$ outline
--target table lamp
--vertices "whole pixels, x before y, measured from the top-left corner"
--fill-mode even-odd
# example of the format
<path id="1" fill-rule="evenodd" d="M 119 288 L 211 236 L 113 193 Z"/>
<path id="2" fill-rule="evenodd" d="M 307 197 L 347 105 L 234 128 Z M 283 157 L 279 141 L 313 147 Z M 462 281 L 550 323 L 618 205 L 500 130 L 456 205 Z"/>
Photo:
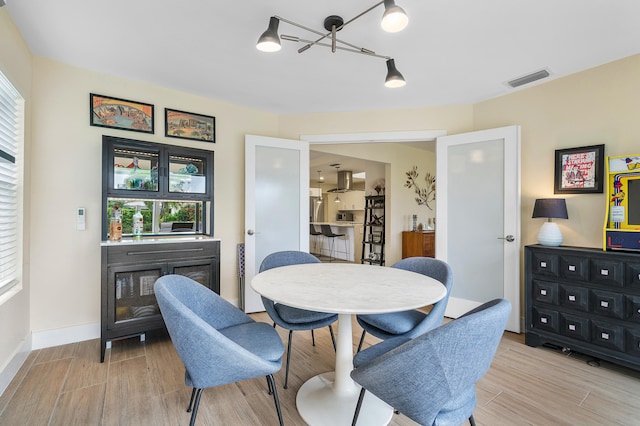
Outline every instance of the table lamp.
<path id="1" fill-rule="evenodd" d="M 546 246 L 560 246 L 563 241 L 563 236 L 557 224 L 551 221 L 551 218 L 568 219 L 568 216 L 565 199 L 555 198 L 549 198 L 545 199 L 536 199 L 535 202 L 532 218 L 547 218 L 547 222 L 544 223 L 537 236 L 539 244 Z"/>

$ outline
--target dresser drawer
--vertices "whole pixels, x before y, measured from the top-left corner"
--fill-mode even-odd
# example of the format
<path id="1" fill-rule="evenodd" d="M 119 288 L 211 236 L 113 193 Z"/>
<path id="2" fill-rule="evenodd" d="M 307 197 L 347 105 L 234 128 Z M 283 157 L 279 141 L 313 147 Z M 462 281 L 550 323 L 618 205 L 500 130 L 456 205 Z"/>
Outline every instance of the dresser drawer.
<path id="1" fill-rule="evenodd" d="M 640 263 L 627 262 L 625 270 L 625 285 L 631 287 L 640 288 Z"/>
<path id="2" fill-rule="evenodd" d="M 589 291 L 587 288 L 562 284 L 560 287 L 560 299 L 559 301 L 560 305 L 573 309 L 587 312 L 589 308 Z"/>
<path id="3" fill-rule="evenodd" d="M 538 302 L 556 305 L 558 304 L 558 284 L 554 282 L 543 281 L 539 280 L 533 280 L 532 296 L 535 301 Z"/>
<path id="4" fill-rule="evenodd" d="M 630 295 L 625 296 L 626 301 L 625 305 L 626 305 L 625 309 L 626 313 L 626 319 L 640 324 L 640 296 Z"/>
<path id="5" fill-rule="evenodd" d="M 624 351 L 625 331 L 623 327 L 596 320 L 591 320 L 592 338 L 591 342 L 598 345 L 619 351 Z"/>
<path id="6" fill-rule="evenodd" d="M 586 257 L 570 256 L 564 255 L 559 257 L 559 268 L 558 272 L 560 277 L 572 280 L 584 281 L 588 280 L 588 271 L 589 259 Z"/>
<path id="7" fill-rule="evenodd" d="M 632 329 L 628 328 L 626 331 L 626 352 L 634 356 L 640 357 L 640 329 Z"/>
<path id="8" fill-rule="evenodd" d="M 590 341 L 590 321 L 586 318 L 574 315 L 564 313 L 560 313 L 560 334 L 576 339 L 586 341 Z"/>
<path id="9" fill-rule="evenodd" d="M 534 307 L 532 310 L 532 315 L 533 329 L 542 330 L 557 333 L 559 328 L 559 321 L 558 323 L 559 316 L 557 311 Z"/>
<path id="10" fill-rule="evenodd" d="M 557 277 L 558 275 L 558 256 L 553 254 L 543 253 L 537 253 L 532 253 L 531 270 L 533 274 L 538 275 L 543 275 Z"/>
<path id="11" fill-rule="evenodd" d="M 590 298 L 591 312 L 613 318 L 623 319 L 625 315 L 624 304 L 625 299 L 623 294 L 597 290 L 590 290 Z"/>
<path id="12" fill-rule="evenodd" d="M 622 262 L 614 261 L 610 261 L 603 259 L 591 259 L 590 266 L 590 278 L 591 282 L 604 285 L 622 287 L 623 285 L 623 272 L 624 270 Z"/>

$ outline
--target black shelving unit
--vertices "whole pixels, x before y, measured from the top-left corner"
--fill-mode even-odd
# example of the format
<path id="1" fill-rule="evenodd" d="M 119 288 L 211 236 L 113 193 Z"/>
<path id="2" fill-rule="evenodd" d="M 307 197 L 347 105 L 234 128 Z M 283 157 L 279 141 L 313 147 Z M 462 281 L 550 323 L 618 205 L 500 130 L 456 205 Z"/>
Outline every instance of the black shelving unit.
<path id="1" fill-rule="evenodd" d="M 385 263 L 385 195 L 378 195 L 374 196 L 365 196 L 365 213 L 361 263 L 373 264 L 383 266 Z"/>

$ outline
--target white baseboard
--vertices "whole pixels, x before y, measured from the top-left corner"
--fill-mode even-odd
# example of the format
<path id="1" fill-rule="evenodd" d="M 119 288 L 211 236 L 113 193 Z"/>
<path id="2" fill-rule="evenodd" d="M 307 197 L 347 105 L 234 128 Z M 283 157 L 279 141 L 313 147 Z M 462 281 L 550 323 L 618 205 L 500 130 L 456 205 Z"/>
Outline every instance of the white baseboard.
<path id="1" fill-rule="evenodd" d="M 87 324 L 65 328 L 32 333 L 32 350 L 40 349 L 99 338 L 100 338 L 100 323 L 94 323 L 92 324 Z"/>
<path id="2" fill-rule="evenodd" d="M 2 395 L 26 360 L 32 349 L 32 342 L 30 337 L 27 337 L 22 345 L 4 368 L 0 372 L 0 395 Z"/>

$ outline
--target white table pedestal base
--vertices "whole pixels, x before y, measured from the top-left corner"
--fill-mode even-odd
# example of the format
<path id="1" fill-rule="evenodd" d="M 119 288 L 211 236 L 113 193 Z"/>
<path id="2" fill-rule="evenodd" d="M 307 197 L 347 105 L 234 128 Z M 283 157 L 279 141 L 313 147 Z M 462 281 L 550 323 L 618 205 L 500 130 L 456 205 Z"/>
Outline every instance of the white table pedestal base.
<path id="1" fill-rule="evenodd" d="M 297 408 L 304 421 L 311 426 L 349 426 L 352 422 L 359 394 L 359 386 L 356 392 L 336 393 L 333 387 L 334 372 L 327 372 L 311 378 L 302 385 L 297 394 L 296 401 Z M 369 426 L 388 425 L 393 415 L 393 409 L 388 405 L 367 391 L 362 405 L 357 424 Z"/>

